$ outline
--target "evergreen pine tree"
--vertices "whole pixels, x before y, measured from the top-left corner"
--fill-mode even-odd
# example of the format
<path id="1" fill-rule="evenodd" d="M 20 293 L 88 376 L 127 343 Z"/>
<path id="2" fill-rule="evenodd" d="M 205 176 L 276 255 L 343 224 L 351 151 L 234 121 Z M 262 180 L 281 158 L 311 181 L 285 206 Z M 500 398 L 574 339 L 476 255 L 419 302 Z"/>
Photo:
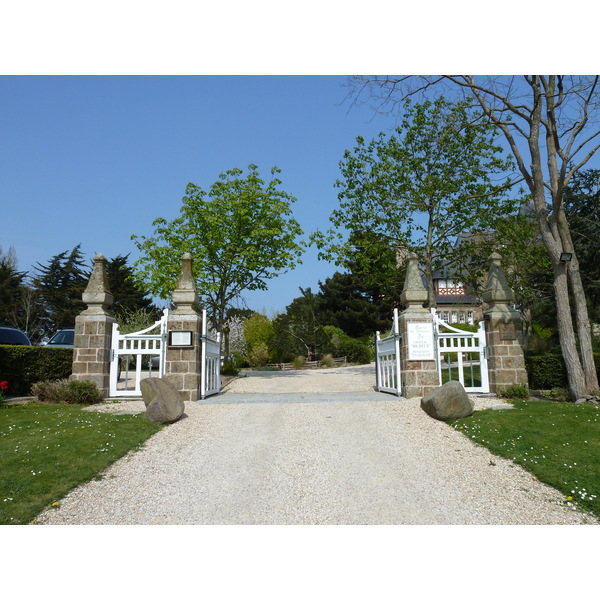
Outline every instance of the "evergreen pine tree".
<path id="1" fill-rule="evenodd" d="M 37 273 L 33 281 L 40 294 L 40 299 L 44 313 L 45 330 L 51 335 L 59 329 L 74 327 L 76 316 L 87 307 L 82 300 L 82 295 L 85 289 L 89 278 L 90 272 L 85 265 L 79 244 L 70 251 L 65 251 L 51 258 L 46 266 L 37 263 L 35 269 Z"/>
<path id="2" fill-rule="evenodd" d="M 133 269 L 127 263 L 129 255 L 124 256 L 119 255 L 107 262 L 107 276 L 110 290 L 114 300 L 112 307 L 113 312 L 117 318 L 126 313 L 133 313 L 140 310 L 150 313 L 155 320 L 159 318 L 159 309 L 153 304 L 152 299 L 148 298 L 148 294 L 140 289 L 139 285 L 135 282 Z"/>

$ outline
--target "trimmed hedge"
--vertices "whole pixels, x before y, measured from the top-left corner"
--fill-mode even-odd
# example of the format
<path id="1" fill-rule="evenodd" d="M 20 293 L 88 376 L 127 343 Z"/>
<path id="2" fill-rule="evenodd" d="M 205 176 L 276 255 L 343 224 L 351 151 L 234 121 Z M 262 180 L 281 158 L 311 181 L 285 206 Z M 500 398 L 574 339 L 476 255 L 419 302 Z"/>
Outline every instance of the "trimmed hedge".
<path id="1" fill-rule="evenodd" d="M 568 379 L 565 365 L 562 354 L 550 352 L 539 355 L 526 355 L 525 360 L 530 389 L 543 389 L 548 390 L 556 388 L 564 388 L 568 387 Z M 600 353 L 594 353 L 594 357 L 596 368 L 600 379 Z"/>
<path id="2" fill-rule="evenodd" d="M 72 374 L 73 348 L 53 348 L 41 346 L 22 346 L 0 345 L 0 380 L 5 380 L 9 382 L 8 396 L 31 395 L 31 386 L 40 381 L 66 379 Z"/>

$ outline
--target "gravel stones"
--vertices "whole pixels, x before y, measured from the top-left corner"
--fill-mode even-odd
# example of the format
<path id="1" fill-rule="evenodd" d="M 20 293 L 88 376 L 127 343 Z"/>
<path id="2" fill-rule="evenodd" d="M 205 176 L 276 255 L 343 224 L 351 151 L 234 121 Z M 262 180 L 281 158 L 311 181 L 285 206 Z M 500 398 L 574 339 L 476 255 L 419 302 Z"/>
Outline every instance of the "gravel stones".
<path id="1" fill-rule="evenodd" d="M 326 401 L 308 401 L 267 402 L 235 403 L 236 394 L 228 393 L 229 403 L 211 402 L 185 402 L 186 418 L 166 427 L 148 440 L 140 451 L 131 453 L 106 470 L 103 479 L 80 486 L 61 501 L 61 507 L 44 512 L 36 521 L 45 524 L 217 524 L 328 524 L 332 525 L 387 524 L 578 524 L 598 522 L 565 506 L 564 497 L 511 462 L 495 456 L 443 422 L 432 419 L 421 410 L 419 399 L 397 399 L 393 396 L 366 392 L 362 401 L 344 401 L 344 393 L 331 393 Z M 474 397 L 475 409 L 499 404 L 498 398 Z"/>

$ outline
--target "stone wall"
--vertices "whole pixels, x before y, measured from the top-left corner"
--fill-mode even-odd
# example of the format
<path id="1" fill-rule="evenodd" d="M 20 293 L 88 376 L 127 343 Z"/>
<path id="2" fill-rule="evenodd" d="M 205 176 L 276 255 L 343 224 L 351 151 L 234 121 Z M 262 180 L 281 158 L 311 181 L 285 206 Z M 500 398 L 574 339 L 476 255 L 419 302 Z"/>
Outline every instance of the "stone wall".
<path id="1" fill-rule="evenodd" d="M 486 328 L 486 342 L 488 349 L 488 368 L 490 392 L 501 393 L 511 385 L 528 383 L 523 351 L 517 335 L 520 315 L 513 309 L 514 295 L 508 285 L 500 263 L 501 257 L 494 253 L 490 258 L 490 266 L 483 298 L 486 305 L 482 313 Z M 401 393 L 405 398 L 422 397 L 440 385 L 436 358 L 432 360 L 409 360 L 409 341 L 407 331 L 410 323 L 427 323 L 434 327 L 433 318 L 430 311 L 423 307 L 428 297 L 421 278 L 416 256 L 411 253 L 408 257 L 407 273 L 401 299 L 406 308 L 398 317 L 401 338 L 400 349 L 401 376 L 402 380 Z"/>
<path id="2" fill-rule="evenodd" d="M 100 320 L 96 317 L 88 317 L 81 315 L 76 318 L 75 329 L 72 379 L 93 381 L 97 386 L 105 398 L 109 396 L 109 390 L 110 350 L 111 346 L 112 328 L 115 319 L 110 317 Z"/>
<path id="3" fill-rule="evenodd" d="M 114 301 L 109 289 L 106 273 L 106 258 L 100 254 L 94 257 L 94 266 L 86 289 L 82 298 L 87 307 L 76 319 L 75 326 L 73 365 L 71 378 L 75 380 L 87 380 L 95 383 L 104 397 L 108 398 L 110 394 L 110 362 L 113 323 L 117 323 L 108 310 Z M 182 270 L 173 298 L 176 308 L 168 314 L 168 331 L 192 331 L 192 347 L 167 347 L 165 357 L 165 376 L 181 393 L 186 401 L 194 401 L 200 399 L 202 318 L 198 311 L 198 298 L 192 273 L 192 256 L 186 253 L 182 260 Z"/>
<path id="4" fill-rule="evenodd" d="M 201 372 L 201 351 L 202 319 L 198 309 L 199 302 L 192 270 L 192 256 L 188 252 L 182 256 L 182 267 L 177 286 L 173 293 L 172 298 L 176 308 L 169 314 L 167 331 L 192 331 L 192 343 L 190 347 L 175 347 L 167 346 L 166 354 L 165 377 L 182 395 L 185 401 L 196 401 L 200 399 Z"/>
<path id="5" fill-rule="evenodd" d="M 427 299 L 427 293 L 423 285 L 415 253 L 409 253 L 407 271 L 401 299 L 406 308 L 399 316 L 398 320 L 400 336 L 401 393 L 405 398 L 422 397 L 440 385 L 435 356 L 435 349 L 432 345 L 433 360 L 409 360 L 408 333 L 408 327 L 410 323 L 424 323 L 431 328 L 431 341 L 433 345 L 433 317 L 430 311 L 423 306 Z"/>
<path id="6" fill-rule="evenodd" d="M 512 385 L 519 384 L 527 385 L 528 381 L 523 350 L 517 335 L 519 327 L 520 316 L 513 307 L 514 295 L 508 284 L 501 266 L 501 256 L 495 253 L 490 256 L 490 264 L 486 286 L 483 295 L 483 299 L 487 306 L 484 310 L 484 320 L 486 324 L 486 341 L 489 353 L 488 364 L 490 391 L 494 393 L 501 393 Z"/>
<path id="7" fill-rule="evenodd" d="M 199 315 L 182 315 L 170 314 L 168 321 L 168 331 L 192 331 L 193 346 L 182 348 L 171 347 L 167 346 L 166 352 L 165 377 L 183 396 L 185 401 L 196 401 L 200 399 L 201 368 L 201 346 L 202 320 Z"/>
<path id="8" fill-rule="evenodd" d="M 106 273 L 106 258 L 101 254 L 94 256 L 94 266 L 87 286 L 82 296 L 83 302 L 87 305 L 87 309 L 77 316 L 75 322 L 73 365 L 71 379 L 92 381 L 96 384 L 100 392 L 105 398 L 109 396 L 110 355 L 112 334 L 112 326 L 116 321 L 110 314 L 109 309 L 113 302 L 113 297 L 109 289 Z"/>

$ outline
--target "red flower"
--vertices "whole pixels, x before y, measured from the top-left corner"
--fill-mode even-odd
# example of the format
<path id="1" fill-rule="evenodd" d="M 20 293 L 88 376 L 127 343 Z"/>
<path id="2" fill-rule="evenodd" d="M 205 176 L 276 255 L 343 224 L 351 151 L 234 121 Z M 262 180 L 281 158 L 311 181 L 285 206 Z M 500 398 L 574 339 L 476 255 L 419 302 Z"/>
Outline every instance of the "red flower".
<path id="1" fill-rule="evenodd" d="M 2 391 L 6 391 L 7 390 L 9 386 L 8 381 L 4 381 L 0 382 L 0 388 Z"/>

